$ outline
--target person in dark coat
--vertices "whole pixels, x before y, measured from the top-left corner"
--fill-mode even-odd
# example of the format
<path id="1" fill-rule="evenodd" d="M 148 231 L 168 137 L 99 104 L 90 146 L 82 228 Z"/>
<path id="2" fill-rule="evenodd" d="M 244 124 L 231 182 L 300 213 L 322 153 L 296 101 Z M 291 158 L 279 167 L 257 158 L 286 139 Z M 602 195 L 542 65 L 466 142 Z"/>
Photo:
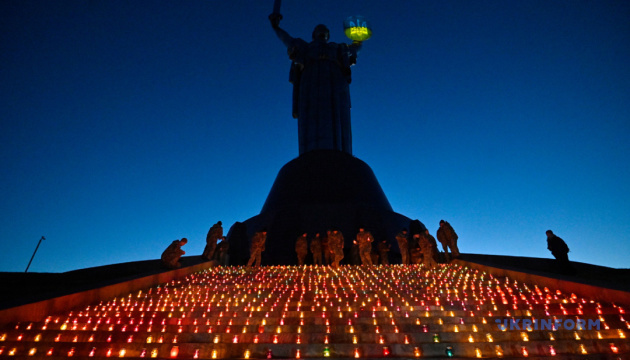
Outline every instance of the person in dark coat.
<path id="1" fill-rule="evenodd" d="M 568 257 L 569 248 L 563 239 L 553 234 L 552 230 L 546 230 L 547 240 L 547 248 L 551 251 L 552 255 L 556 258 L 557 263 L 556 264 L 557 270 L 562 273 L 569 275 L 575 274 L 576 270 L 571 264 Z"/>
<path id="2" fill-rule="evenodd" d="M 564 240 L 554 234 L 551 229 L 546 231 L 547 239 L 547 249 L 551 251 L 552 255 L 558 260 L 562 262 L 569 262 L 568 255 L 569 249 L 567 245 Z"/>

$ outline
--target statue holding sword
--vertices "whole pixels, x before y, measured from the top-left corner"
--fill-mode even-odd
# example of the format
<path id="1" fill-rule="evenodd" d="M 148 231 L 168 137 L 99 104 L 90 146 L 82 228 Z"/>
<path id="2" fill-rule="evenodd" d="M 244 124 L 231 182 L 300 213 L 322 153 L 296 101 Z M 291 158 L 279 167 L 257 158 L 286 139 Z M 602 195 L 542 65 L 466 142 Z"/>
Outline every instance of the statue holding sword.
<path id="1" fill-rule="evenodd" d="M 330 33 L 327 27 L 321 24 L 314 28 L 310 42 L 291 36 L 279 26 L 282 16 L 280 12 L 280 0 L 274 0 L 274 12 L 268 17 L 277 36 L 287 48 L 289 58 L 292 62 L 289 81 L 293 84 L 293 99 L 292 114 L 298 121 L 299 155 L 313 150 L 328 149 L 337 150 L 352 154 L 350 111 L 351 106 L 349 88 L 351 80 L 351 66 L 355 64 L 362 42 L 355 39 L 351 44 L 329 42 Z"/>

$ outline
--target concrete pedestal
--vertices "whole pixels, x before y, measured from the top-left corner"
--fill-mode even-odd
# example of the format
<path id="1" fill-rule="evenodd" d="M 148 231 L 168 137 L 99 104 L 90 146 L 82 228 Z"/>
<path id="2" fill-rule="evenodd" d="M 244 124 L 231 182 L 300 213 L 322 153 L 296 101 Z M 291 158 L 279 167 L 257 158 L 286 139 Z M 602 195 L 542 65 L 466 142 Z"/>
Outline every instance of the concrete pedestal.
<path id="1" fill-rule="evenodd" d="M 266 249 L 262 257 L 262 264 L 297 264 L 294 246 L 296 238 L 305 232 L 309 233 L 309 240 L 317 231 L 323 236 L 328 229 L 337 228 L 343 233 L 345 240 L 345 257 L 343 263 L 350 263 L 350 248 L 360 226 L 373 233 L 376 241 L 386 240 L 391 243 L 390 262 L 400 262 L 400 255 L 394 236 L 403 228 L 409 228 L 410 219 L 393 211 L 371 168 L 364 162 L 342 151 L 328 150 L 316 150 L 304 154 L 286 164 L 280 171 L 264 204 L 260 214 L 231 227 L 228 238 L 231 242 L 230 255 L 233 264 L 245 264 L 249 256 L 249 244 L 253 233 L 266 227 L 268 233 Z"/>

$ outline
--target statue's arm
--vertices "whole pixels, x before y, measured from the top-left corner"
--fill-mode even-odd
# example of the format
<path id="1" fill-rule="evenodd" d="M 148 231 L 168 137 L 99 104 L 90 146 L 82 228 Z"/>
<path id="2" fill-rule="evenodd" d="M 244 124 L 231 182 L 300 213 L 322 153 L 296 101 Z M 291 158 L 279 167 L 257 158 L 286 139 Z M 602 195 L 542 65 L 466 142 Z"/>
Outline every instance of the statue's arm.
<path id="1" fill-rule="evenodd" d="M 269 19 L 271 23 L 272 28 L 275 32 L 277 37 L 282 41 L 284 45 L 288 48 L 293 40 L 293 38 L 284 30 L 279 27 L 280 19 L 281 21 L 282 17 L 280 14 L 274 14 L 276 13 L 269 15 Z"/>
<path id="2" fill-rule="evenodd" d="M 353 41 L 353 43 L 349 45 L 348 46 L 348 51 L 349 65 L 351 66 L 355 64 L 356 64 L 356 60 L 358 56 L 358 54 L 362 48 L 362 42 L 358 41 Z"/>
<path id="3" fill-rule="evenodd" d="M 293 39 L 286 31 L 278 27 L 277 26 L 274 30 L 277 36 L 283 43 L 287 48 L 290 47 L 291 43 L 292 43 Z"/>
<path id="4" fill-rule="evenodd" d="M 351 45 L 350 43 L 349 47 L 355 54 L 355 56 L 359 53 L 362 48 L 362 42 L 360 41 L 356 41 L 355 39 Z"/>

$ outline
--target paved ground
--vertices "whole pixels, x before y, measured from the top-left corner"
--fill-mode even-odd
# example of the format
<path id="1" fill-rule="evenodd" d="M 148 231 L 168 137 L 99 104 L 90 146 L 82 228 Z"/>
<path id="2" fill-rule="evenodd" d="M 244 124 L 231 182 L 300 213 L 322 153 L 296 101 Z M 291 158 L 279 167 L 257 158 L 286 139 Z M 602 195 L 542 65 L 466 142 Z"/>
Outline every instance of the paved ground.
<path id="1" fill-rule="evenodd" d="M 63 273 L 30 273 L 0 272 L 0 309 L 5 309 L 19 305 L 104 286 L 158 273 L 168 270 L 162 267 L 159 260 L 149 260 L 117 264 L 77 270 Z M 581 263 L 573 262 L 575 272 L 571 275 L 564 274 L 557 267 L 553 259 L 473 254 L 462 254 L 462 260 L 470 261 L 489 266 L 503 268 L 563 279 L 620 290 L 630 291 L 630 269 L 617 269 Z M 189 266 L 201 263 L 201 258 L 197 256 L 182 257 L 182 266 Z"/>

